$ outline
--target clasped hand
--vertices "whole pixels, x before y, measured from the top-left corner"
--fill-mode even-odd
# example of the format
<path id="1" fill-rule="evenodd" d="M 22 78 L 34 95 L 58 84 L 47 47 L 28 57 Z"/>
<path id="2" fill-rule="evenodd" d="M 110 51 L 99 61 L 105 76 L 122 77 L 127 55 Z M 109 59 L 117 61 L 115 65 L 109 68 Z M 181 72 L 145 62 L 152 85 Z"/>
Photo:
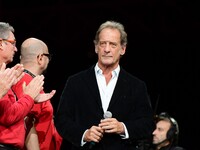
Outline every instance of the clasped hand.
<path id="1" fill-rule="evenodd" d="M 111 134 L 109 133 L 124 134 L 124 127 L 121 121 L 120 123 L 116 118 L 106 118 L 101 120 L 99 125 L 97 126 L 93 126 L 89 129 L 86 132 L 84 139 L 85 142 L 89 142 L 93 141 L 98 143 L 103 137 L 103 134 L 106 133 Z"/>

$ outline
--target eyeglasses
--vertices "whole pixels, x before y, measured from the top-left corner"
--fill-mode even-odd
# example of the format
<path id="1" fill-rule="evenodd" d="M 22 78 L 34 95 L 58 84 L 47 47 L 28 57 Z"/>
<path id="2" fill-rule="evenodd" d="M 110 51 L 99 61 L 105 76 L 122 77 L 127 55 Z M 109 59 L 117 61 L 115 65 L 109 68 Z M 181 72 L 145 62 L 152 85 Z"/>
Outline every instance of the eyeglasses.
<path id="1" fill-rule="evenodd" d="M 41 54 L 43 55 L 47 57 L 48 57 L 49 61 L 52 59 L 52 54 L 45 53 Z"/>
<path id="2" fill-rule="evenodd" d="M 10 43 L 14 46 L 16 46 L 16 40 L 12 40 L 4 39 L 0 39 L 0 40 L 5 41 Z"/>

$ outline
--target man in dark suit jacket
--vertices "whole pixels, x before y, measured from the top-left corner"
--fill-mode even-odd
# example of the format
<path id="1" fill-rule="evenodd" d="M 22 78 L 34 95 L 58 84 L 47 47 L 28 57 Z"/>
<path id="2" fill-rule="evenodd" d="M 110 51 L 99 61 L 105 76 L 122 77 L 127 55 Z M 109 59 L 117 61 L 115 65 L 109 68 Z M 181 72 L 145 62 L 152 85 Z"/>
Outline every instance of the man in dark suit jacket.
<path id="1" fill-rule="evenodd" d="M 95 47 L 95 51 L 98 56 L 98 63 L 87 70 L 81 72 L 69 77 L 63 90 L 55 119 L 55 123 L 58 131 L 63 138 L 62 149 L 65 150 L 85 150 L 89 149 L 98 150 L 125 150 L 144 149 L 145 141 L 151 141 L 151 134 L 154 129 L 153 114 L 145 83 L 127 72 L 119 65 L 120 58 L 125 54 L 127 42 L 127 35 L 122 24 L 114 21 L 107 21 L 100 26 L 98 30 L 94 41 Z M 111 112 L 112 116 L 105 117 L 104 115 L 107 111 Z"/>

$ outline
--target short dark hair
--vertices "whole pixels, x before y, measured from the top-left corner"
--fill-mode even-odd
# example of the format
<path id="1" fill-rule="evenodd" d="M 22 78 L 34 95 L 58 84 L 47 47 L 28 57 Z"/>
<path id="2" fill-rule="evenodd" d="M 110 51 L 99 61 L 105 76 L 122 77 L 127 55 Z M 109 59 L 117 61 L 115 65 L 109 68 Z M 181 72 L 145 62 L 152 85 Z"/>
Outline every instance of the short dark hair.
<path id="1" fill-rule="evenodd" d="M 179 131 L 179 127 L 177 121 L 173 118 L 166 112 L 162 112 L 157 116 L 156 117 L 156 123 L 162 120 L 165 120 L 170 122 L 171 126 L 167 133 L 167 135 L 166 135 L 168 140 L 169 140 L 172 145 L 178 145 L 178 139 Z"/>

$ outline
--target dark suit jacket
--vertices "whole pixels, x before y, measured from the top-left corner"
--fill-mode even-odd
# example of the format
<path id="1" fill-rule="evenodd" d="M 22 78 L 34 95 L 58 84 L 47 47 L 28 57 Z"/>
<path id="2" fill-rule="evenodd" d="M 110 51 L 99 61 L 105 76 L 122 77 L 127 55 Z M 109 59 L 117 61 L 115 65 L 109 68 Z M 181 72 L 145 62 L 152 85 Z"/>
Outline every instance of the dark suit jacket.
<path id="1" fill-rule="evenodd" d="M 98 125 L 104 114 L 101 102 L 100 95 L 95 75 L 94 66 L 93 66 L 87 70 L 83 71 L 68 78 L 60 100 L 55 118 L 55 123 L 58 131 L 63 138 L 63 145 L 71 145 L 71 149 L 72 150 L 84 149 L 88 149 L 88 144 L 86 144 L 82 147 L 80 147 L 81 141 L 82 136 L 86 129 L 88 129 L 93 125 Z M 145 139 L 151 137 L 152 132 L 154 128 L 153 117 L 153 113 L 148 95 L 146 86 L 144 82 L 135 77 L 131 75 L 121 68 L 118 80 L 111 99 L 108 109 L 112 113 L 112 117 L 125 124 L 127 128 L 130 138 L 126 140 L 121 138 L 120 135 L 114 134 L 104 134 L 104 136 L 100 143 L 96 144 L 93 148 L 95 150 L 126 150 L 133 149 L 138 140 Z M 70 150 L 70 149 L 63 146 L 65 150 Z"/>
<path id="2" fill-rule="evenodd" d="M 166 146 L 159 149 L 161 150 L 187 150 L 184 148 L 179 146 L 168 145 Z M 156 150 L 156 145 L 152 145 L 149 149 L 150 150 Z"/>

